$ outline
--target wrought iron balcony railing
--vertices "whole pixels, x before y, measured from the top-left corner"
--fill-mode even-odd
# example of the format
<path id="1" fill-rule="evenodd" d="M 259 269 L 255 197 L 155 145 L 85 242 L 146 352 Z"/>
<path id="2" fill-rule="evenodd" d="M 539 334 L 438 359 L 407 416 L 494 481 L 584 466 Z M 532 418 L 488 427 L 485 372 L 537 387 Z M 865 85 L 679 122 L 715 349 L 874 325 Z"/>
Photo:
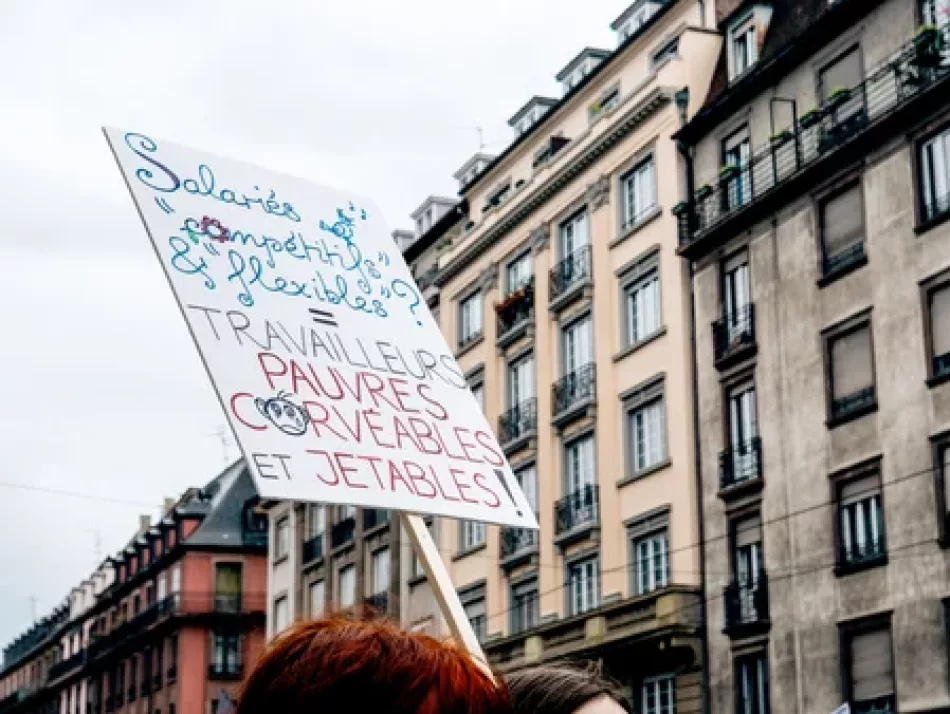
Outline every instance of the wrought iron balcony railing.
<path id="1" fill-rule="evenodd" d="M 882 534 L 875 539 L 869 539 L 862 544 L 852 543 L 847 545 L 841 544 L 839 548 L 839 567 L 848 568 L 858 568 L 880 562 L 886 558 L 886 537 Z"/>
<path id="2" fill-rule="evenodd" d="M 505 560 L 526 553 L 536 550 L 538 546 L 538 531 L 530 529 L 511 527 L 503 527 L 500 533 L 500 559 Z"/>
<path id="3" fill-rule="evenodd" d="M 596 392 L 596 364 L 592 362 L 563 377 L 552 386 L 552 394 L 553 412 L 555 416 L 568 411 L 582 402 L 594 399 Z"/>
<path id="4" fill-rule="evenodd" d="M 554 301 L 566 293 L 573 287 L 592 278 L 592 251 L 591 246 L 587 245 L 575 251 L 555 265 L 550 272 L 550 300 Z"/>
<path id="5" fill-rule="evenodd" d="M 241 612 L 242 602 L 241 593 L 235 593 L 225 594 L 221 593 L 215 593 L 213 603 L 214 611 L 221 613 L 237 613 Z"/>
<path id="6" fill-rule="evenodd" d="M 950 353 L 947 353 L 935 356 L 933 359 L 933 371 L 934 377 L 943 377 L 950 374 Z"/>
<path id="7" fill-rule="evenodd" d="M 334 549 L 349 543 L 353 542 L 355 535 L 356 522 L 354 517 L 349 517 L 333 524 L 331 531 L 331 544 Z"/>
<path id="8" fill-rule="evenodd" d="M 861 701 L 856 701 L 852 702 L 851 709 L 852 714 L 895 714 L 896 710 L 896 698 L 894 694 L 878 696 L 873 699 Z"/>
<path id="9" fill-rule="evenodd" d="M 369 595 L 364 602 L 367 608 L 373 612 L 380 615 L 386 615 L 388 611 L 389 597 L 388 592 L 382 592 Z"/>
<path id="10" fill-rule="evenodd" d="M 725 314 L 712 324 L 715 362 L 717 366 L 725 366 L 751 353 L 756 348 L 755 313 L 755 304 L 749 303 Z"/>
<path id="11" fill-rule="evenodd" d="M 497 329 L 497 335 L 503 336 L 529 321 L 532 317 L 534 306 L 534 279 L 532 276 L 528 281 L 506 297 L 504 301 L 495 307 L 498 322 Z"/>
<path id="12" fill-rule="evenodd" d="M 302 552 L 303 563 L 310 563 L 323 557 L 324 553 L 324 534 L 320 533 L 310 538 L 304 542 Z"/>
<path id="13" fill-rule="evenodd" d="M 556 502 L 554 506 L 555 526 L 555 535 L 560 535 L 578 530 L 586 526 L 595 527 L 599 522 L 599 489 L 597 485 L 587 485 Z"/>
<path id="14" fill-rule="evenodd" d="M 363 527 L 364 531 L 389 523 L 391 519 L 391 512 L 387 509 L 382 509 L 368 508 L 363 510 Z"/>
<path id="15" fill-rule="evenodd" d="M 208 677 L 212 680 L 237 680 L 242 678 L 243 674 L 243 666 L 241 662 L 220 662 L 216 663 L 211 663 L 208 667 Z"/>
<path id="16" fill-rule="evenodd" d="M 865 258 L 866 254 L 863 240 L 856 242 L 840 251 L 832 255 L 825 256 L 823 260 L 823 275 L 826 277 L 833 276 L 845 272 L 852 268 L 865 262 Z"/>
<path id="17" fill-rule="evenodd" d="M 513 407 L 499 417 L 499 440 L 503 446 L 516 441 L 536 431 L 537 425 L 537 398 L 531 398 Z"/>
<path id="18" fill-rule="evenodd" d="M 760 572 L 758 577 L 744 582 L 733 582 L 724 590 L 725 622 L 725 631 L 732 635 L 741 635 L 744 629 L 766 624 L 769 620 L 769 599 L 768 580 L 765 572 Z"/>
<path id="19" fill-rule="evenodd" d="M 762 478 L 761 449 L 761 440 L 758 436 L 745 442 L 734 445 L 722 451 L 719 456 L 720 486 L 723 491 L 739 485 L 756 481 Z"/>
<path id="20" fill-rule="evenodd" d="M 856 414 L 862 413 L 874 405 L 876 401 L 876 391 L 874 386 L 870 386 L 851 394 L 838 398 L 832 399 L 831 414 L 831 421 L 840 421 L 848 418 Z"/>
<path id="21" fill-rule="evenodd" d="M 823 157 L 865 133 L 950 75 L 950 22 L 935 30 L 939 39 L 928 41 L 929 35 L 921 34 L 907 42 L 898 52 L 869 71 L 862 82 L 852 87 L 836 89 L 822 104 L 801 114 L 793 128 L 782 132 L 752 152 L 752 156 L 744 165 L 723 168 L 719 178 L 699 185 L 689 209 L 678 212 L 680 245 L 688 245 L 821 161 Z M 950 207 L 934 200 L 925 210 L 936 215 Z"/>

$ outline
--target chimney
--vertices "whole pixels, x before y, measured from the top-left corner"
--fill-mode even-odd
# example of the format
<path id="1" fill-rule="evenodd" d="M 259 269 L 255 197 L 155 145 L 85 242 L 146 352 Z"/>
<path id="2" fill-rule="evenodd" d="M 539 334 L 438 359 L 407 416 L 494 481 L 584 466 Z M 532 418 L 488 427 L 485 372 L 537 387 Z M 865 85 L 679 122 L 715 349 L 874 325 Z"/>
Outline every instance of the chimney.
<path id="1" fill-rule="evenodd" d="M 139 520 L 139 528 L 138 535 L 142 535 L 148 531 L 151 526 L 151 516 L 147 515 L 140 515 Z"/>
<path id="2" fill-rule="evenodd" d="M 165 497 L 163 504 L 163 516 L 168 515 L 170 511 L 174 508 L 177 499 Z"/>

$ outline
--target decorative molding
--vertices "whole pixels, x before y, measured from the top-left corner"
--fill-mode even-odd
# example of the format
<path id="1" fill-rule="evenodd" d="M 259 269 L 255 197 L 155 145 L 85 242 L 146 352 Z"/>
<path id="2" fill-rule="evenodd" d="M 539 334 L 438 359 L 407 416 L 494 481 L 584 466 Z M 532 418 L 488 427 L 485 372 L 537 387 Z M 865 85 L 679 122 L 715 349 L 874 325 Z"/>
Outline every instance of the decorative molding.
<path id="1" fill-rule="evenodd" d="M 609 204 L 610 200 L 610 178 L 606 175 L 601 175 L 596 181 L 588 185 L 586 192 L 586 200 L 590 211 L 593 212 Z"/>
<path id="2" fill-rule="evenodd" d="M 480 287 L 483 292 L 487 292 L 496 288 L 498 284 L 499 272 L 499 266 L 497 262 L 491 262 L 478 277 L 476 282 Z"/>
<path id="3" fill-rule="evenodd" d="M 533 253 L 537 255 L 547 249 L 550 243 L 550 223 L 546 222 L 533 229 L 529 235 L 529 240 L 531 247 Z"/>

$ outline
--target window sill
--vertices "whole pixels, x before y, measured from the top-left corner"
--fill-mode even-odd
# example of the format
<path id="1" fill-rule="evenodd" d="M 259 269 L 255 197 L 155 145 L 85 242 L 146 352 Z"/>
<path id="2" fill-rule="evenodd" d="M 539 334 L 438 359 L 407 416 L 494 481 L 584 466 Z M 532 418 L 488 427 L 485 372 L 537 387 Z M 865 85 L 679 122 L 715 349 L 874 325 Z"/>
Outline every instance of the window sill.
<path id="1" fill-rule="evenodd" d="M 874 403 L 861 408 L 841 416 L 830 417 L 826 422 L 826 428 L 832 429 L 858 419 L 867 415 L 878 411 L 878 404 L 876 398 Z"/>
<path id="2" fill-rule="evenodd" d="M 391 521 L 385 521 L 374 526 L 368 529 L 363 532 L 363 538 L 366 539 L 372 538 L 389 530 L 391 525 Z"/>
<path id="3" fill-rule="evenodd" d="M 667 327 L 664 325 L 650 335 L 628 346 L 613 356 L 613 362 L 618 362 L 645 346 L 667 334 Z"/>
<path id="4" fill-rule="evenodd" d="M 945 223 L 950 220 L 950 211 L 945 211 L 930 219 L 919 223 L 915 226 L 914 231 L 917 236 L 919 236 Z"/>
<path id="5" fill-rule="evenodd" d="M 658 203 L 646 213 L 637 222 L 623 230 L 620 236 L 609 243 L 608 249 L 612 249 L 620 245 L 633 235 L 635 234 L 662 215 L 663 211 L 660 205 Z"/>
<path id="6" fill-rule="evenodd" d="M 279 565 L 287 561 L 289 557 L 288 553 L 283 555 L 276 557 L 272 563 L 273 566 Z"/>
<path id="7" fill-rule="evenodd" d="M 616 486 L 621 488 L 635 482 L 654 474 L 671 466 L 672 460 L 668 458 L 658 463 L 617 481 Z"/>
<path id="8" fill-rule="evenodd" d="M 452 556 L 452 561 L 456 562 L 478 552 L 487 549 L 487 541 L 463 550 L 461 550 Z"/>
<path id="9" fill-rule="evenodd" d="M 484 332 L 464 344 L 458 347 L 455 354 L 456 359 L 469 352 L 479 345 L 484 341 Z"/>
<path id="10" fill-rule="evenodd" d="M 867 254 L 865 252 L 861 257 L 846 265 L 831 272 L 828 272 L 818 279 L 817 284 L 819 288 L 823 288 L 829 285 L 868 264 Z"/>
<path id="11" fill-rule="evenodd" d="M 407 584 L 410 589 L 418 586 L 426 582 L 427 578 L 425 574 L 412 576 L 408 579 Z"/>
<path id="12" fill-rule="evenodd" d="M 945 374 L 932 376 L 925 380 L 925 383 L 928 388 L 933 388 L 940 385 L 950 381 L 950 371 Z"/>
<path id="13" fill-rule="evenodd" d="M 838 563 L 835 567 L 834 572 L 837 577 L 841 577 L 887 565 L 889 556 L 885 553 L 878 556 L 861 562 L 853 563 Z"/>

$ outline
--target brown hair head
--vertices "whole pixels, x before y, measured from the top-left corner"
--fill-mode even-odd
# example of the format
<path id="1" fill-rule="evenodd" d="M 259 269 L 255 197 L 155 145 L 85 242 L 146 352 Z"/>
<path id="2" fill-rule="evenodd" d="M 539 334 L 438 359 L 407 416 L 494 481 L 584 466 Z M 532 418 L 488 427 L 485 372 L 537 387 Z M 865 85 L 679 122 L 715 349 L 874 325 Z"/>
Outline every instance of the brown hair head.
<path id="1" fill-rule="evenodd" d="M 603 676 L 596 666 L 579 667 L 567 664 L 547 664 L 527 668 L 508 675 L 506 679 L 515 714 L 571 714 L 590 702 L 607 695 L 626 711 L 631 712 L 630 706 L 619 685 Z"/>
<path id="2" fill-rule="evenodd" d="M 385 621 L 355 621 L 336 617 L 298 624 L 277 638 L 264 653 L 245 683 L 239 698 L 236 714 L 358 714 L 373 712 L 400 714 L 512 714 L 505 688 L 494 683 L 463 650 L 424 635 L 408 633 Z"/>

